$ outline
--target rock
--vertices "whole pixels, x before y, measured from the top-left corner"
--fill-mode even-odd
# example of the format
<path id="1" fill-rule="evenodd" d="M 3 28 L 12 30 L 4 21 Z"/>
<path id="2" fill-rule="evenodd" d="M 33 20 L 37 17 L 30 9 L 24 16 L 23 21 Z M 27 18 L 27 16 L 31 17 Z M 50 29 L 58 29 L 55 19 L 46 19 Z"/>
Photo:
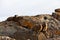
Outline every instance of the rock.
<path id="1" fill-rule="evenodd" d="M 60 12 L 60 8 L 56 9 L 55 8 L 55 12 Z"/>
<path id="2" fill-rule="evenodd" d="M 55 12 L 53 13 L 52 14 L 53 17 L 60 21 L 60 9 L 55 9 Z"/>
<path id="3" fill-rule="evenodd" d="M 8 37 L 9 36 L 0 36 L 0 40 L 16 40 L 16 39 Z"/>

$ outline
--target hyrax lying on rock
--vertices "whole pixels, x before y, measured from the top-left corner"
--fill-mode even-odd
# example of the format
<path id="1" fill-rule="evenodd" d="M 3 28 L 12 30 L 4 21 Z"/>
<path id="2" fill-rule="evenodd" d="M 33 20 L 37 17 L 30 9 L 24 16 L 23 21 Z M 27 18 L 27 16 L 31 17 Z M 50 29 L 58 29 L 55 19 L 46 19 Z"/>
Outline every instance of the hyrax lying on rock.
<path id="1" fill-rule="evenodd" d="M 14 17 L 10 17 L 6 20 L 9 21 L 13 21 L 17 22 L 20 26 L 30 29 L 31 29 L 37 32 L 39 29 L 39 31 L 43 31 L 43 28 L 45 32 L 47 29 L 47 25 L 46 24 L 41 22 L 40 19 L 42 19 L 35 16 L 30 16 L 32 17 L 26 16 L 22 16 L 24 17 L 20 16 L 18 17 L 15 15 Z M 41 16 L 42 18 L 44 17 L 42 16 Z"/>
<path id="2" fill-rule="evenodd" d="M 14 17 L 10 17 L 6 21 L 14 21 L 14 22 L 17 22 L 17 23 L 20 27 L 22 27 L 22 31 L 20 30 L 15 33 L 16 36 L 14 37 L 17 38 L 17 35 L 18 35 L 18 38 L 20 38 L 20 36 L 22 36 L 21 38 L 23 39 L 23 37 L 25 38 L 26 35 L 25 36 L 23 36 L 25 32 L 25 34 L 28 34 L 29 38 L 31 38 L 32 40 L 33 36 L 31 37 L 31 35 L 33 35 L 34 34 L 35 35 L 35 32 L 36 32 L 36 36 L 37 36 L 38 40 L 40 40 L 39 38 L 41 38 L 40 36 L 41 36 L 41 32 L 45 38 L 46 37 L 47 39 L 52 38 L 53 39 L 54 37 L 57 37 L 57 35 L 59 36 L 60 35 L 60 15 L 59 15 L 59 12 L 55 10 L 55 13 L 51 15 L 48 14 L 46 15 L 45 13 L 44 15 L 36 15 L 36 16 L 14 16 Z M 31 35 L 28 33 L 27 32 L 30 32 L 30 31 L 28 31 L 28 30 L 31 30 L 33 32 L 33 34 L 31 34 Z M 26 33 L 26 29 L 28 29 Z M 41 40 L 43 39 L 43 36 Z M 25 28 L 25 30 L 23 30 Z M 20 33 L 23 32 L 23 33 Z M 19 35 L 19 34 L 21 34 Z M 34 40 L 36 40 L 34 39 Z M 22 35 L 21 35 L 22 34 Z M 30 35 L 30 36 L 29 36 Z M 44 35 L 45 35 L 45 36 Z M 28 37 L 27 37 L 28 38 Z M 29 40 L 30 40 L 30 39 Z"/>

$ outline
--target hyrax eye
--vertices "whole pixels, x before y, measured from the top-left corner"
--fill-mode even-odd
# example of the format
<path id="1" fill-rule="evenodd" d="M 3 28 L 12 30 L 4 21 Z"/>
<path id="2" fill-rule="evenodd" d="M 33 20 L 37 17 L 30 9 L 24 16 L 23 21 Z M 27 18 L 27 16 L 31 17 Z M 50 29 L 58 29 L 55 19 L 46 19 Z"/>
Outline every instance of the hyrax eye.
<path id="1" fill-rule="evenodd" d="M 44 17 L 45 21 L 47 18 L 48 17 Z"/>

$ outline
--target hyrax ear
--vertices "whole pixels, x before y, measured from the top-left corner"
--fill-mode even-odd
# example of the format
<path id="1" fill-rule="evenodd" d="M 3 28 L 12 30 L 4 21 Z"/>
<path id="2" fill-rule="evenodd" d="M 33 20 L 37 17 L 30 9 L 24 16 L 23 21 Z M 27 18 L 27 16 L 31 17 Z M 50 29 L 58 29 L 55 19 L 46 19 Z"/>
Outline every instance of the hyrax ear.
<path id="1" fill-rule="evenodd" d="M 17 15 L 14 16 L 15 18 L 19 16 Z"/>

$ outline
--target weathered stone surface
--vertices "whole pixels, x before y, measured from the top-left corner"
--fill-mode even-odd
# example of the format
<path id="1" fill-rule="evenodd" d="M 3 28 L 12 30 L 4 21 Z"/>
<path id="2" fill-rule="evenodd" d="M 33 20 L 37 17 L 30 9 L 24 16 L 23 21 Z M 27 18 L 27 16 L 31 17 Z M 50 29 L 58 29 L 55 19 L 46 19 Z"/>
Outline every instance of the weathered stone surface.
<path id="1" fill-rule="evenodd" d="M 60 8 L 56 9 L 55 8 L 55 12 L 60 12 Z"/>
<path id="2" fill-rule="evenodd" d="M 55 12 L 53 13 L 52 14 L 53 17 L 60 21 L 60 9 L 55 9 Z"/>
<path id="3" fill-rule="evenodd" d="M 59 9 L 56 9 L 54 13 L 52 15 L 46 14 L 42 15 L 30 16 L 18 16 L 16 15 L 13 17 L 6 18 L 8 19 L 2 22 L 0 22 L 0 36 L 8 36 L 9 38 L 13 38 L 11 40 L 15 39 L 16 40 L 60 40 L 60 20 Z"/>
<path id="4" fill-rule="evenodd" d="M 16 39 L 8 37 L 9 36 L 0 36 L 0 40 L 16 40 Z"/>

